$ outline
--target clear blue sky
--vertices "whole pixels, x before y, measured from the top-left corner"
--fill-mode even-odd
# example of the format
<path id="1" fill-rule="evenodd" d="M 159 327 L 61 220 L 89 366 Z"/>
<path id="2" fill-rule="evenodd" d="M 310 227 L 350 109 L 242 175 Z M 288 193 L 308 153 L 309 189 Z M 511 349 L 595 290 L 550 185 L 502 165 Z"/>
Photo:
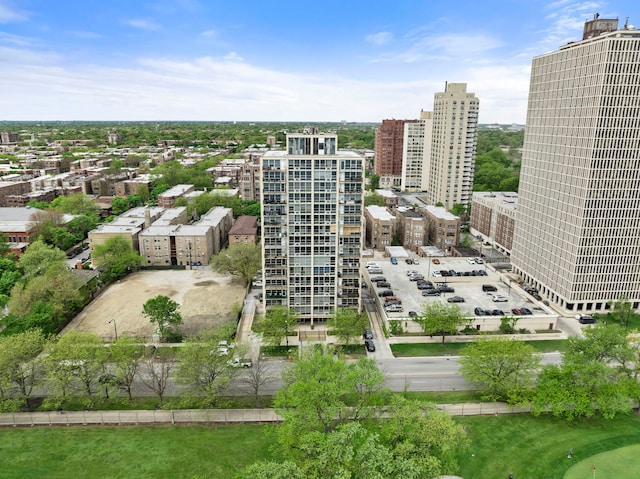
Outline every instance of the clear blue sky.
<path id="1" fill-rule="evenodd" d="M 636 0 L 603 1 L 477 0 L 442 1 L 414 0 L 296 0 L 0 0 L 0 120 L 95 120 L 380 121 L 386 118 L 417 118 L 421 109 L 431 110 L 434 92 L 443 91 L 445 82 L 464 82 L 480 99 L 480 123 L 524 123 L 531 57 L 556 49 L 562 44 L 580 39 L 584 22 L 598 12 L 602 18 L 619 18 L 621 27 L 627 18 L 640 29 L 640 2 Z"/>

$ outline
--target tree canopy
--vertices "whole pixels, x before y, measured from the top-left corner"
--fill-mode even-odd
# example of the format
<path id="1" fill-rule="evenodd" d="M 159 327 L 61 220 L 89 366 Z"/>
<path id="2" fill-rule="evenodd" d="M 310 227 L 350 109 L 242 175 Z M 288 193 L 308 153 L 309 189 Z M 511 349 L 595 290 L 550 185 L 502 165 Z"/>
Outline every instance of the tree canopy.
<path id="1" fill-rule="evenodd" d="M 138 270 L 142 264 L 144 260 L 138 253 L 134 251 L 130 241 L 120 234 L 107 239 L 103 244 L 97 244 L 94 248 L 92 254 L 92 258 L 95 265 L 99 267 L 103 267 L 103 274 L 107 280 L 112 281 L 122 278 L 130 273 Z"/>
<path id="2" fill-rule="evenodd" d="M 180 305 L 169 297 L 164 295 L 159 295 L 146 301 L 143 306 L 143 313 L 149 318 L 151 323 L 155 324 L 161 338 L 166 338 L 170 335 L 175 333 L 176 329 L 182 322 L 182 318 L 178 310 Z"/>
<path id="3" fill-rule="evenodd" d="M 261 249 L 260 245 L 256 245 L 241 243 L 235 243 L 211 258 L 211 266 L 213 270 L 223 273 L 228 273 L 240 278 L 247 287 L 250 284 L 258 271 L 261 269 Z"/>
<path id="4" fill-rule="evenodd" d="M 419 317 L 413 319 L 421 325 L 425 333 L 431 335 L 442 335 L 442 343 L 444 344 L 446 335 L 454 335 L 458 333 L 459 327 L 466 323 L 467 321 L 458 305 L 439 302 L 430 302 L 425 305 Z"/>

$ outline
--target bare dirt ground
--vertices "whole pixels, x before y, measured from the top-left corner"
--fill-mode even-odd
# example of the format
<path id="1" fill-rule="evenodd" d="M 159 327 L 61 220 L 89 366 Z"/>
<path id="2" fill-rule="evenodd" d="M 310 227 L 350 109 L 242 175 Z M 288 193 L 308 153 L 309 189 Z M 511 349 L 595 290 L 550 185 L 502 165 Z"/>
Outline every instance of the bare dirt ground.
<path id="1" fill-rule="evenodd" d="M 166 295 L 179 304 L 183 322 L 179 329 L 185 336 L 196 334 L 202 330 L 211 329 L 222 324 L 236 319 L 237 308 L 242 306 L 245 295 L 245 290 L 240 281 L 229 275 L 224 275 L 208 270 L 182 270 L 144 271 L 135 273 L 112 285 L 70 322 L 63 332 L 74 330 L 86 332 L 94 332 L 105 339 L 114 338 L 114 324 L 108 322 L 115 319 L 118 337 L 124 333 L 150 341 L 155 327 L 143 313 L 143 304 L 149 299 L 158 295 Z"/>

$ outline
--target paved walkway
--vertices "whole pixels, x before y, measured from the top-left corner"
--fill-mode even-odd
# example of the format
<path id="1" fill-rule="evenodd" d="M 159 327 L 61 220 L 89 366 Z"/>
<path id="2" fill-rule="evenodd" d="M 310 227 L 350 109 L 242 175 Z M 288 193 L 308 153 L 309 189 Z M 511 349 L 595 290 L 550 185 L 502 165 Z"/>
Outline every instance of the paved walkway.
<path id="1" fill-rule="evenodd" d="M 197 409 L 193 410 L 132 410 L 110 411 L 69 411 L 59 412 L 53 411 L 0 414 L 0 427 L 66 426 L 75 425 L 111 425 L 176 424 L 206 424 L 273 423 L 282 420 L 273 409 Z M 438 409 L 445 411 L 454 416 L 467 416 L 530 413 L 529 408 L 521 408 L 508 405 L 504 403 L 463 403 L 461 404 L 437 404 Z"/>

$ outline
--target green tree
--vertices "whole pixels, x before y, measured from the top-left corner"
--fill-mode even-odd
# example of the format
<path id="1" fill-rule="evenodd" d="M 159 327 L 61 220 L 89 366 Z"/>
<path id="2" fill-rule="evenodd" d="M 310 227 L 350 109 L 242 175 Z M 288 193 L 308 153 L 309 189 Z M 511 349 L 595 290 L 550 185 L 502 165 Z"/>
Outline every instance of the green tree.
<path id="1" fill-rule="evenodd" d="M 4 307 L 8 302 L 10 293 L 12 289 L 22 276 L 22 273 L 18 269 L 16 262 L 8 258 L 0 257 L 0 307 Z"/>
<path id="2" fill-rule="evenodd" d="M 134 251 L 130 242 L 123 235 L 117 235 L 107 239 L 103 244 L 96 245 L 92 253 L 92 258 L 94 265 L 104 267 L 103 274 L 108 281 L 113 281 L 124 277 L 130 273 L 138 270 L 142 264 L 144 260 L 138 253 Z"/>
<path id="3" fill-rule="evenodd" d="M 339 425 L 335 430 L 328 433 L 313 431 L 302 437 L 299 447 L 301 451 L 301 458 L 298 463 L 308 479 L 343 478 L 416 478 L 427 477 L 413 458 L 407 458 L 396 456 L 381 442 L 378 435 L 367 430 L 360 422 L 350 422 Z"/>
<path id="4" fill-rule="evenodd" d="M 133 383 L 140 370 L 141 361 L 144 359 L 143 353 L 144 347 L 137 339 L 124 334 L 109 346 L 109 362 L 113 369 L 113 373 L 115 377 L 115 382 L 127 393 L 129 400 L 132 400 L 132 389 Z"/>
<path id="5" fill-rule="evenodd" d="M 68 223 L 66 227 L 68 232 L 74 235 L 77 241 L 81 241 L 83 239 L 87 237 L 87 233 L 92 230 L 97 226 L 99 219 L 97 215 L 83 214 L 75 217 Z"/>
<path id="6" fill-rule="evenodd" d="M 350 308 L 338 308 L 335 313 L 332 319 L 332 325 L 334 334 L 337 336 L 343 345 L 348 346 L 353 338 L 361 335 L 368 324 L 368 319 L 365 314 L 356 311 Z"/>
<path id="7" fill-rule="evenodd" d="M 40 372 L 41 360 L 40 354 L 43 350 L 47 342 L 46 337 L 38 330 L 32 330 L 10 336 L 0 337 L 0 410 L 11 411 L 16 411 L 23 405 L 30 406 L 29 401 L 34 387 L 38 384 Z M 10 391 L 16 390 L 15 394 Z"/>
<path id="8" fill-rule="evenodd" d="M 259 245 L 246 244 L 242 243 L 235 243 L 211 258 L 211 266 L 213 270 L 223 273 L 228 273 L 238 277 L 242 280 L 245 286 L 249 286 L 254 277 L 261 267 L 261 249 Z"/>
<path id="9" fill-rule="evenodd" d="M 445 335 L 453 335 L 457 334 L 460 327 L 466 323 L 466 319 L 463 315 L 459 305 L 436 302 L 426 303 L 421 314 L 415 321 L 419 323 L 426 334 L 433 335 L 442 335 L 442 344 L 445 344 Z"/>
<path id="10" fill-rule="evenodd" d="M 130 209 L 129 203 L 127 199 L 119 197 L 113 197 L 111 207 L 112 214 L 116 215 L 120 215 Z"/>
<path id="11" fill-rule="evenodd" d="M 371 174 L 370 179 L 369 188 L 371 191 L 375 191 L 375 190 L 380 188 L 380 175 L 375 174 Z"/>
<path id="12" fill-rule="evenodd" d="M 228 335 L 217 332 L 205 332 L 196 337 L 187 340 L 184 347 L 179 350 L 178 379 L 189 387 L 188 395 L 201 401 L 204 407 L 214 406 L 220 395 L 229 387 L 231 381 L 238 370 L 230 364 L 229 352 L 219 348 L 219 341 L 228 339 Z M 243 355 L 241 351 L 233 351 L 233 354 Z"/>
<path id="13" fill-rule="evenodd" d="M 51 202 L 50 207 L 66 214 L 79 215 L 96 216 L 98 213 L 98 207 L 96 202 L 89 196 L 83 193 L 76 193 L 69 196 L 62 196 L 58 197 Z"/>
<path id="14" fill-rule="evenodd" d="M 348 363 L 344 360 L 316 352 L 308 357 L 298 360 L 283 372 L 284 388 L 278 391 L 274 399 L 274 407 L 283 420 L 276 432 L 285 458 L 294 460 L 299 457 L 298 444 L 305 434 L 314 431 L 326 433 L 334 430 L 338 425 L 356 419 L 363 419 L 376 415 L 377 409 L 371 406 L 379 405 L 388 392 L 384 387 L 384 375 L 379 371 L 374 375 L 368 363 L 372 361 L 364 358 L 355 363 Z"/>
<path id="15" fill-rule="evenodd" d="M 266 312 L 264 319 L 257 324 L 256 331 L 262 333 L 268 343 L 277 346 L 281 345 L 283 339 L 286 340 L 286 346 L 289 347 L 289 332 L 293 331 L 298 322 L 298 318 L 293 309 L 282 306 L 271 306 Z"/>
<path id="16" fill-rule="evenodd" d="M 81 306 L 82 302 L 78 281 L 64 263 L 53 263 L 44 274 L 35 277 L 26 284 L 17 283 L 12 290 L 8 306 L 11 315 L 20 320 L 17 325 L 10 320 L 8 329 L 15 331 L 24 331 L 31 328 L 40 328 L 46 334 L 56 333 L 65 324 L 67 319 L 77 312 Z"/>
<path id="17" fill-rule="evenodd" d="M 260 461 L 249 466 L 235 476 L 235 479 L 306 479 L 304 471 L 291 461 L 278 462 L 274 461 Z"/>
<path id="18" fill-rule="evenodd" d="M 41 240 L 37 240 L 32 243 L 20 257 L 18 264 L 19 268 L 23 271 L 25 280 L 29 280 L 36 276 L 44 274 L 49 267 L 57 263 L 66 263 L 66 255 L 62 250 L 48 245 Z"/>
<path id="19" fill-rule="evenodd" d="M 617 325 L 597 325 L 584 332 L 585 338 L 570 337 L 560 366 L 553 365 L 545 366 L 540 373 L 532 403 L 532 412 L 539 414 L 548 410 L 554 415 L 571 419 L 582 417 L 589 417 L 599 414 L 607 418 L 631 412 L 631 399 L 638 397 L 638 383 L 635 377 L 637 350 L 634 344 L 629 342 L 623 329 Z"/>
<path id="20" fill-rule="evenodd" d="M 435 405 L 418 401 L 413 401 L 398 397 L 394 397 L 391 403 L 386 409 L 387 419 L 375 423 L 382 442 L 388 447 L 395 458 L 413 461 L 419 468 L 421 478 L 431 478 L 454 473 L 458 470 L 457 460 L 460 455 L 469 445 L 469 440 L 463 428 L 449 415 L 439 411 Z"/>
<path id="21" fill-rule="evenodd" d="M 174 334 L 176 329 L 182 322 L 182 318 L 178 310 L 180 305 L 165 295 L 159 295 L 146 301 L 143 306 L 143 313 L 149 318 L 151 323 L 155 324 L 162 339 L 167 338 L 170 334 Z"/>
<path id="22" fill-rule="evenodd" d="M 534 384 L 534 380 L 540 363 L 540 357 L 534 353 L 534 348 L 523 342 L 500 338 L 475 342 L 466 346 L 461 352 L 460 363 L 460 371 L 467 381 L 474 384 L 484 399 L 495 401 L 505 400 L 511 402 L 521 399 L 525 391 L 530 391 Z"/>
<path id="23" fill-rule="evenodd" d="M 386 200 L 382 195 L 375 193 L 371 194 L 367 194 L 364 199 L 364 206 L 370 206 L 372 205 L 384 207 L 386 204 Z"/>
<path id="24" fill-rule="evenodd" d="M 148 360 L 141 362 L 142 365 L 140 377 L 143 384 L 154 392 L 158 397 L 160 406 L 162 406 L 167 388 L 171 381 L 173 372 L 176 365 L 172 352 L 159 352 L 158 350 L 157 354 Z"/>
<path id="25" fill-rule="evenodd" d="M 92 405 L 94 401 L 94 395 L 99 384 L 99 379 L 103 373 L 105 363 L 108 357 L 102 341 L 96 334 L 72 331 L 59 337 L 57 342 L 52 343 L 48 355 L 45 360 L 47 368 L 47 375 L 54 388 L 54 395 L 59 402 L 67 398 L 68 393 L 76 390 L 82 394 L 88 405 Z"/>
<path id="26" fill-rule="evenodd" d="M 610 310 L 607 317 L 622 325 L 628 330 L 629 320 L 636 317 L 637 315 L 634 310 L 632 305 L 627 296 L 623 295 L 618 298 L 618 300 L 609 302 Z"/>

